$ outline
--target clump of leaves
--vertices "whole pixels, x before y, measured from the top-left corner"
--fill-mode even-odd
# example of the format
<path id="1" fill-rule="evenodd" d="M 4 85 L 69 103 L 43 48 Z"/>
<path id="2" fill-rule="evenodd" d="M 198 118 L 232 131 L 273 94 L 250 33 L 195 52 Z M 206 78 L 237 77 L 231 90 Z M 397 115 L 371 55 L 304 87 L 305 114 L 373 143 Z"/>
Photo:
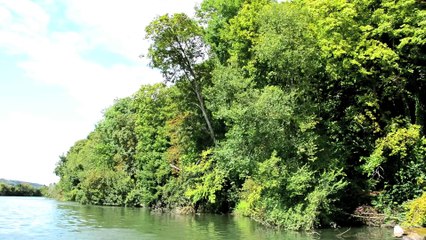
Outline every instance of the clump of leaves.
<path id="1" fill-rule="evenodd" d="M 266 225 L 280 227 L 293 230 L 310 229 L 320 226 L 328 216 L 332 215 L 334 210 L 333 203 L 335 194 L 346 186 L 347 183 L 342 179 L 343 175 L 339 170 L 330 170 L 320 171 L 311 169 L 308 164 L 294 169 L 289 165 L 274 152 L 268 160 L 258 164 L 258 172 L 251 178 L 247 178 L 242 189 L 241 199 L 237 206 L 236 212 L 249 217 Z"/>
<path id="2" fill-rule="evenodd" d="M 423 193 L 423 195 L 407 203 L 407 207 L 408 211 L 406 215 L 406 219 L 404 223 L 404 225 L 409 226 L 426 226 L 426 193 Z"/>
<path id="3" fill-rule="evenodd" d="M 363 159 L 365 162 L 362 168 L 371 178 L 372 187 L 376 190 L 384 190 L 384 196 L 380 196 L 382 201 L 381 204 L 389 206 L 395 207 L 408 200 L 420 196 L 426 187 L 426 165 L 425 161 L 426 145 L 426 138 L 421 135 L 421 126 L 408 123 L 405 127 L 403 123 L 397 121 L 391 125 L 386 136 L 377 140 L 375 149 L 369 157 Z"/>

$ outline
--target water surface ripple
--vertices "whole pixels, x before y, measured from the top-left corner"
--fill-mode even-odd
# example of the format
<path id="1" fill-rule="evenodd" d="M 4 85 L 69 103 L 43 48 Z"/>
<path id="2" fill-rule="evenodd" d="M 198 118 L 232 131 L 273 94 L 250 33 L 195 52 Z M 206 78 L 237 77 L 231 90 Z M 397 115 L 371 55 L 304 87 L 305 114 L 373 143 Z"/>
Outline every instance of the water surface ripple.
<path id="1" fill-rule="evenodd" d="M 369 228 L 352 229 L 339 238 L 338 234 L 343 232 L 347 229 L 323 230 L 313 233 L 306 233 L 277 231 L 265 228 L 246 218 L 234 216 L 206 215 L 184 216 L 165 214 L 154 214 L 144 209 L 115 207 L 89 206 L 66 202 L 59 202 L 51 199 L 36 197 L 0 197 L 0 239 L 100 239 L 104 240 L 113 239 L 131 240 L 136 239 L 195 239 L 199 240 L 234 239 L 254 240 L 265 239 L 271 240 L 280 239 L 292 240 L 311 239 L 338 239 L 359 240 L 363 239 L 382 240 L 393 239 L 389 229 Z"/>

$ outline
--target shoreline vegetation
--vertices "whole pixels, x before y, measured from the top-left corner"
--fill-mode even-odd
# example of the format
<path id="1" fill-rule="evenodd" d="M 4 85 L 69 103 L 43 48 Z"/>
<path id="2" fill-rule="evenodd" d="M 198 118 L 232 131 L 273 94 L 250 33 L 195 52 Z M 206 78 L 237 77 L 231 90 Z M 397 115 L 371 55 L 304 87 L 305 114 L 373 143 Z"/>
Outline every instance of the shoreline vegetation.
<path id="1" fill-rule="evenodd" d="M 204 0 L 198 8 L 195 18 L 180 14 L 158 16 L 146 28 L 146 37 L 151 44 L 147 55 L 153 68 L 159 69 L 164 77 L 164 84 L 144 85 L 132 96 L 118 100 L 104 112 L 104 117 L 86 139 L 79 140 L 59 159 L 55 171 L 61 180 L 47 191 L 48 195 L 85 204 L 145 207 L 153 209 L 181 209 L 183 213 L 230 213 L 244 215 L 268 226 L 292 230 L 306 230 L 339 226 L 352 226 L 361 224 L 419 226 L 426 226 L 426 139 L 425 135 L 426 97 L 426 2 L 416 0 L 335 0 L 298 0 L 278 2 L 267 0 Z"/>
<path id="2" fill-rule="evenodd" d="M 38 187 L 32 185 L 28 183 L 9 184 L 4 182 L 0 182 L 0 196 L 43 196 L 43 192 L 44 186 Z"/>

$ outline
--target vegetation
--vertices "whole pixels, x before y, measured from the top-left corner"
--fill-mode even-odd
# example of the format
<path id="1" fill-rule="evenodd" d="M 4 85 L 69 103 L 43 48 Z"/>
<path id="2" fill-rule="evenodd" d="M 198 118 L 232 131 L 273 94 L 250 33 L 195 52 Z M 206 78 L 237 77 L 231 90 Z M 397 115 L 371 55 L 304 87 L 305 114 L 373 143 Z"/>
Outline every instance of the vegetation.
<path id="1" fill-rule="evenodd" d="M 0 196 L 42 196 L 42 190 L 41 188 L 37 188 L 29 184 L 24 183 L 20 183 L 16 185 L 7 184 L 2 182 L 0 182 Z"/>
<path id="2" fill-rule="evenodd" d="M 104 112 L 104 118 L 86 138 L 76 142 L 58 163 L 55 172 L 61 178 L 55 190 L 62 198 L 90 204 L 138 206 L 166 209 L 180 209 L 187 212 L 240 213 L 267 225 L 298 230 L 347 223 L 356 209 L 370 209 L 374 212 L 384 213 L 400 210 L 401 204 L 422 195 L 426 187 L 426 144 L 425 129 L 426 99 L 426 2 L 414 0 L 335 0 L 300 0 L 277 2 L 270 0 L 204 0 L 197 11 L 197 17 L 192 19 L 183 14 L 166 15 L 155 18 L 145 30 L 151 43 L 148 55 L 154 68 L 160 69 L 167 84 L 145 85 L 132 96 L 119 100 Z M 410 209 L 417 209 L 417 199 Z"/>
<path id="3" fill-rule="evenodd" d="M 422 227 L 426 226 L 426 194 L 425 192 L 422 196 L 408 203 L 408 210 L 406 218 L 405 225 L 412 226 Z"/>

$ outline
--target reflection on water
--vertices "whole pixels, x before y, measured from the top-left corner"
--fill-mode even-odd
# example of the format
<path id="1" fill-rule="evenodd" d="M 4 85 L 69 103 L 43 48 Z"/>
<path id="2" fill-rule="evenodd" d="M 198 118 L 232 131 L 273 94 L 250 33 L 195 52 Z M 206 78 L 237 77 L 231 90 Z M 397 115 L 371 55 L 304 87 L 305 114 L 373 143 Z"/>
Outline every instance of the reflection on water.
<path id="1" fill-rule="evenodd" d="M 285 239 L 289 240 L 310 239 L 348 239 L 352 240 L 371 239 L 392 239 L 391 231 L 387 229 L 368 228 L 352 229 L 341 236 L 338 235 L 347 229 L 325 230 L 309 233 L 274 231 L 263 227 L 246 218 L 234 216 L 206 215 L 185 216 L 166 214 L 153 214 L 144 209 L 113 207 L 87 206 L 66 202 L 58 202 L 54 200 L 43 198 L 21 197 L 0 197 L 0 239 L 127 239 L 221 239 L 272 239 Z"/>

